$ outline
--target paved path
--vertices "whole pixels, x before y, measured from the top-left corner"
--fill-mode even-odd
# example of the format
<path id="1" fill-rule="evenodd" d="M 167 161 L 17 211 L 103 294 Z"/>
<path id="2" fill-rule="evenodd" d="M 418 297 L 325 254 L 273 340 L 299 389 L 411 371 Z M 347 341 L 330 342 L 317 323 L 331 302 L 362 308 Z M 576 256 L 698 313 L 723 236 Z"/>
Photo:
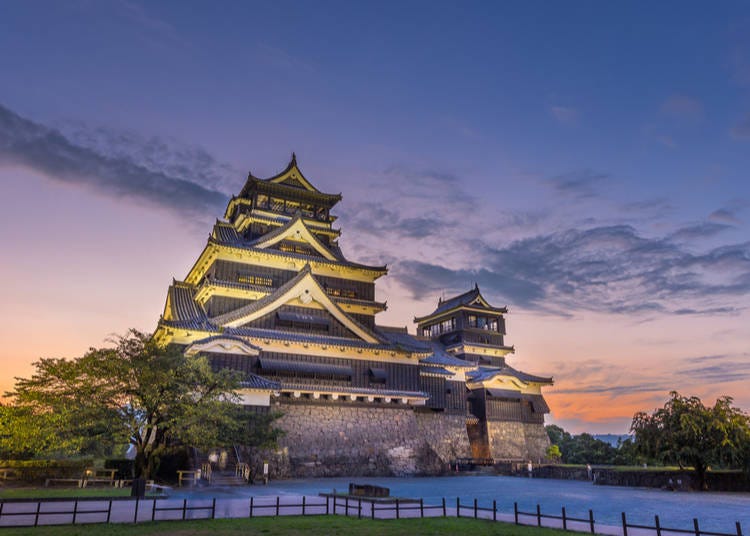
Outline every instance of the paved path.
<path id="1" fill-rule="evenodd" d="M 334 507 L 334 499 L 312 495 L 285 495 L 280 497 L 266 496 L 253 497 L 252 501 L 246 498 L 143 499 L 138 501 L 131 499 L 33 501 L 4 502 L 0 511 L 0 527 L 40 525 L 80 524 L 109 522 L 116 523 L 148 522 L 152 520 L 169 520 L 219 518 L 237 518 L 250 517 L 251 501 L 253 509 L 252 517 L 261 517 L 284 515 L 303 515 L 319 515 L 332 514 L 368 518 L 373 517 L 372 502 L 337 499 Z M 400 503 L 398 515 L 393 504 L 375 504 L 375 519 L 433 517 L 440 517 L 444 514 L 442 504 L 425 504 L 422 511 L 418 502 Z M 596 533 L 617 536 L 622 535 L 622 527 L 609 526 L 596 524 Z M 567 521 L 568 530 L 590 532 L 588 522 Z M 657 531 L 630 528 L 627 536 L 653 536 Z M 542 518 L 542 527 L 562 528 L 562 520 Z M 519 523 L 527 525 L 537 525 L 537 516 L 519 515 Z M 461 504 L 461 517 L 474 517 L 474 506 Z M 513 523 L 515 515 L 497 512 L 494 517 L 499 521 Z M 493 520 L 493 512 L 479 508 L 476 516 L 481 519 Z M 455 504 L 446 506 L 445 514 L 449 517 L 457 517 Z"/>

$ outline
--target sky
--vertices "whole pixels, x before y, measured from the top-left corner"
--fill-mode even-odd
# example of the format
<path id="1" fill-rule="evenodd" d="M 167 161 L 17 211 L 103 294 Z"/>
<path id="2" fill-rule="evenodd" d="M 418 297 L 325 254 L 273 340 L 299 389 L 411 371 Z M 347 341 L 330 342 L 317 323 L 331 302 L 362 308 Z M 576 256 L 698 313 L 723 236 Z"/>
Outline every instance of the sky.
<path id="1" fill-rule="evenodd" d="M 0 390 L 11 389 L 14 377 L 30 375 L 39 357 L 74 357 L 129 329 L 154 330 L 172 278 L 184 279 L 231 195 L 239 192 L 249 171 L 264 178 L 283 170 L 294 151 L 304 175 L 321 191 L 344 194 L 335 210 L 344 252 L 352 261 L 389 265 L 389 274 L 378 282 L 376 299 L 389 303 L 378 324 L 414 327 L 412 318 L 432 312 L 439 299 L 469 290 L 476 282 L 492 304 L 509 307 L 506 341 L 517 348 L 508 361 L 516 368 L 556 379 L 545 393 L 552 411 L 548 419 L 575 433 L 627 433 L 633 414 L 662 406 L 673 389 L 712 402 L 725 394 L 750 411 L 750 4 L 744 2 L 388 2 L 145 2 L 118 0 L 54 2 L 5 0 L 0 7 L 0 277 L 6 284 L 0 306 Z"/>

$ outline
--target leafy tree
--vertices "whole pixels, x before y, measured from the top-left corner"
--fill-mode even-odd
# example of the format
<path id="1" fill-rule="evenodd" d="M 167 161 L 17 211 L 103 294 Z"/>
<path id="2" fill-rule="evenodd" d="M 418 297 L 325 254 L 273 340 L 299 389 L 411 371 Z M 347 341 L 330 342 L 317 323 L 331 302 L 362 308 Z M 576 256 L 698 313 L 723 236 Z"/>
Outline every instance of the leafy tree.
<path id="1" fill-rule="evenodd" d="M 560 461 L 562 456 L 559 446 L 555 444 L 551 444 L 546 450 L 546 458 L 551 461 L 556 462 Z"/>
<path id="2" fill-rule="evenodd" d="M 586 433 L 574 436 L 557 425 L 549 425 L 545 427 L 552 444 L 558 446 L 561 453 L 561 459 L 562 463 L 581 464 L 620 464 L 627 463 L 627 457 L 621 454 L 619 450 L 608 443 L 597 439 Z"/>
<path id="3" fill-rule="evenodd" d="M 729 467 L 736 467 L 746 463 L 745 456 L 747 441 L 750 436 L 750 418 L 739 409 L 732 406 L 732 397 L 720 397 L 713 407 L 704 405 L 698 397 L 685 397 L 676 392 L 670 392 L 670 398 L 664 406 L 650 414 L 639 412 L 634 416 L 631 429 L 635 434 L 635 446 L 640 453 L 654 458 L 664 463 L 675 463 L 682 467 L 693 467 L 701 489 L 706 489 L 706 472 L 710 465 Z"/>
<path id="4" fill-rule="evenodd" d="M 15 388 L 11 393 L 15 414 L 25 425 L 12 436 L 24 438 L 27 449 L 36 448 L 37 454 L 53 451 L 71 454 L 103 454 L 129 442 L 135 449 L 135 475 L 148 478 L 155 473 L 160 457 L 177 443 L 201 447 L 241 444 L 268 444 L 274 442 L 279 433 L 270 427 L 273 416 L 255 419 L 249 418 L 238 403 L 239 376 L 229 370 L 214 372 L 204 358 L 185 356 L 178 347 L 160 347 L 147 335 L 132 329 L 127 335 L 116 339 L 114 348 L 90 349 L 84 356 L 74 359 L 42 359 L 35 363 L 36 370 L 30 379 L 17 378 Z M 38 443 L 29 427 L 35 422 L 40 429 L 39 436 L 47 439 Z M 264 428 L 257 431 L 251 424 Z"/>

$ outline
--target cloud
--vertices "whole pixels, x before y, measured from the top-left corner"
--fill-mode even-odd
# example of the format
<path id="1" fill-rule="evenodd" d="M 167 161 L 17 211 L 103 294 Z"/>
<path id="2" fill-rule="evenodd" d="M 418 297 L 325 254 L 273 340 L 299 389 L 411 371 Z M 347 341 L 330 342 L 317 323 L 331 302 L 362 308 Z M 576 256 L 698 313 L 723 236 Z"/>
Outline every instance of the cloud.
<path id="1" fill-rule="evenodd" d="M 750 353 L 745 352 L 741 354 L 722 354 L 688 358 L 684 360 L 685 366 L 681 374 L 689 378 L 708 383 L 723 383 L 739 381 L 750 379 Z"/>
<path id="2" fill-rule="evenodd" d="M 728 208 L 721 208 L 712 212 L 707 218 L 711 221 L 732 224 L 740 224 L 741 220 L 736 216 L 736 210 Z"/>
<path id="3" fill-rule="evenodd" d="M 731 135 L 736 139 L 750 139 L 750 113 L 749 113 L 739 121 L 731 130 Z"/>
<path id="4" fill-rule="evenodd" d="M 475 281 L 491 296 L 500 298 L 524 308 L 563 315 L 572 310 L 587 310 L 618 314 L 679 311 L 683 314 L 729 313 L 750 294 L 750 243 L 722 246 L 700 253 L 691 253 L 682 243 L 671 238 L 651 238 L 643 236 L 628 224 L 559 231 L 521 239 L 501 247 L 493 247 L 485 243 L 474 243 L 469 246 L 474 253 L 471 267 L 451 267 L 419 260 L 403 261 L 393 268 L 393 273 L 415 298 L 421 299 L 441 289 L 461 290 L 466 288 L 468 283 Z"/>
<path id="5" fill-rule="evenodd" d="M 702 103 L 698 100 L 690 96 L 676 94 L 669 97 L 661 104 L 661 112 L 668 116 L 684 119 L 697 120 L 703 117 L 704 112 Z"/>
<path id="6" fill-rule="evenodd" d="M 21 165 L 41 173 L 52 180 L 87 187 L 109 196 L 143 201 L 178 212 L 182 215 L 189 214 L 199 219 L 212 218 L 222 211 L 229 197 L 222 192 L 194 181 L 193 166 L 187 166 L 182 169 L 150 169 L 148 159 L 136 162 L 133 154 L 129 155 L 114 153 L 108 154 L 101 147 L 93 148 L 74 142 L 59 131 L 31 121 L 0 105 L 0 165 Z"/>
<path id="7" fill-rule="evenodd" d="M 577 122 L 579 115 L 578 111 L 571 107 L 562 106 L 554 105 L 549 108 L 549 111 L 554 118 L 559 122 L 565 124 L 571 124 Z"/>
<path id="8" fill-rule="evenodd" d="M 728 229 L 731 229 L 733 226 L 723 223 L 712 222 L 710 221 L 696 224 L 681 228 L 671 234 L 670 238 L 674 240 L 692 240 L 712 237 Z"/>
<path id="9" fill-rule="evenodd" d="M 545 181 L 550 185 L 559 193 L 580 199 L 596 197 L 598 194 L 596 190 L 596 186 L 609 178 L 608 174 L 596 172 L 588 169 L 556 176 Z"/>

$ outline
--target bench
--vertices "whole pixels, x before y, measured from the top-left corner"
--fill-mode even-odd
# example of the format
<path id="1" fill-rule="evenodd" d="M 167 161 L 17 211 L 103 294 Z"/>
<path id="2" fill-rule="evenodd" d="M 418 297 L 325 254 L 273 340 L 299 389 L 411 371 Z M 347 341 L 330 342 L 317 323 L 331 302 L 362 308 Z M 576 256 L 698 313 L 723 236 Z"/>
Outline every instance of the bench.
<path id="1" fill-rule="evenodd" d="M 192 470 L 178 470 L 178 487 L 182 487 L 183 481 L 190 483 L 190 485 L 196 485 L 200 477 L 200 471 Z"/>
<path id="2" fill-rule="evenodd" d="M 84 481 L 82 487 L 93 486 L 100 484 L 115 486 L 117 486 L 117 480 L 114 479 L 118 469 L 103 469 L 87 468 L 84 473 Z"/>
<path id="3" fill-rule="evenodd" d="M 17 470 L 12 468 L 0 468 L 0 480 L 15 480 L 19 478 L 19 474 Z"/>

